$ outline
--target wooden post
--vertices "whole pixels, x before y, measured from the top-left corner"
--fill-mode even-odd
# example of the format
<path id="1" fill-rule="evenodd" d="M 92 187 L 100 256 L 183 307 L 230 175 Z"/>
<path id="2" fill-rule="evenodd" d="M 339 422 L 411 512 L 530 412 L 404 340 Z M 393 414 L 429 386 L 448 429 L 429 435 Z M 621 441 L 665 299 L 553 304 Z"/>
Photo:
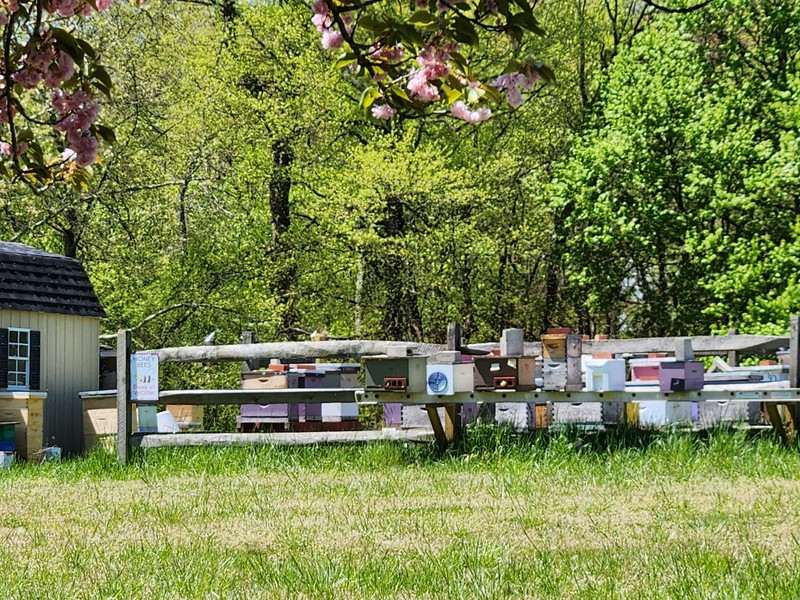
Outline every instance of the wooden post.
<path id="1" fill-rule="evenodd" d="M 460 351 L 462 347 L 462 333 L 460 324 L 456 322 L 448 323 L 447 330 L 447 351 Z"/>
<path id="2" fill-rule="evenodd" d="M 583 388 L 582 377 L 581 363 L 582 349 L 582 337 L 579 335 L 566 335 L 567 368 L 566 391 L 579 391 Z"/>
<path id="3" fill-rule="evenodd" d="M 448 442 L 451 443 L 455 441 L 460 433 L 459 412 L 459 407 L 462 405 L 456 404 L 447 404 L 445 407 L 445 422 L 444 426 L 445 436 Z"/>
<path id="4" fill-rule="evenodd" d="M 738 352 L 734 350 L 728 351 L 727 358 L 728 365 L 733 367 L 738 366 Z M 738 328 L 730 328 L 728 334 L 729 336 L 733 336 L 738 335 Z"/>
<path id="5" fill-rule="evenodd" d="M 447 448 L 448 441 L 445 431 L 438 414 L 438 404 L 426 404 L 426 410 L 433 429 L 435 439 L 439 448 L 443 450 Z"/>
<path id="6" fill-rule="evenodd" d="M 130 378 L 131 334 L 130 330 L 119 330 L 117 336 L 117 459 L 120 464 L 124 464 L 128 461 L 130 450 L 131 410 L 130 393 Z"/>
<path id="7" fill-rule="evenodd" d="M 800 388 L 800 316 L 792 315 L 790 319 L 790 339 L 789 348 L 790 352 L 789 381 L 789 388 Z M 796 437 L 798 426 L 800 423 L 800 404 L 794 402 L 787 404 L 787 411 L 790 415 L 791 421 L 789 425 L 790 433 L 793 431 Z"/>
<path id="8" fill-rule="evenodd" d="M 461 417 L 462 409 L 461 405 L 448 405 L 446 409 L 445 428 L 445 433 L 451 442 L 459 433 L 461 423 L 458 421 Z M 447 350 L 460 352 L 462 348 L 462 331 L 459 322 L 450 322 L 447 327 Z"/>
<path id="9" fill-rule="evenodd" d="M 251 344 L 255 343 L 255 336 L 254 332 L 250 330 L 242 331 L 241 340 L 242 344 Z M 258 361 L 254 360 L 248 361 L 242 361 L 242 373 L 247 373 L 256 370 L 254 367 Z"/>
<path id="10" fill-rule="evenodd" d="M 677 361 L 690 361 L 694 359 L 694 354 L 691 339 L 687 337 L 685 338 L 678 338 L 676 342 L 675 353 L 675 357 Z"/>

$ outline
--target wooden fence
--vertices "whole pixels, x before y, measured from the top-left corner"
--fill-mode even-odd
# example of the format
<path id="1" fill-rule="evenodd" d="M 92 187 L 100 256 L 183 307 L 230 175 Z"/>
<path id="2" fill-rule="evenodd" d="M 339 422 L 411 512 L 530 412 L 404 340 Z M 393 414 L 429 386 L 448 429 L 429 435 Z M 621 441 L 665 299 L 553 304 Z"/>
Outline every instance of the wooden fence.
<path id="1" fill-rule="evenodd" d="M 639 402 L 649 400 L 665 400 L 669 402 L 706 401 L 763 401 L 776 432 L 785 440 L 787 433 L 777 405 L 787 405 L 790 426 L 799 422 L 800 378 L 800 318 L 793 316 L 789 336 L 740 335 L 648 338 L 583 341 L 583 353 L 631 354 L 676 353 L 676 349 L 691 348 L 697 356 L 726 355 L 735 364 L 739 356 L 771 354 L 784 347 L 790 350 L 789 382 L 787 387 L 758 386 L 684 392 L 629 391 L 607 392 L 582 392 L 504 391 L 460 393 L 452 396 L 432 396 L 399 392 L 371 393 L 360 389 L 206 390 L 160 390 L 158 404 L 192 404 L 196 405 L 241 404 L 289 404 L 339 402 L 425 404 L 436 439 L 442 446 L 450 442 L 459 434 L 456 408 L 457 404 L 511 402 L 531 403 L 554 402 Z M 448 345 L 444 345 L 374 341 L 339 341 L 264 343 L 166 348 L 142 351 L 158 356 L 160 362 L 196 362 L 253 361 L 269 359 L 304 360 L 339 357 L 356 358 L 394 353 L 399 349 L 411 355 L 430 356 L 447 349 L 457 349 L 466 354 L 487 354 L 500 346 L 492 343 L 461 346 L 457 326 L 448 327 Z M 131 445 L 131 332 L 122 329 L 117 336 L 117 455 L 120 462 L 128 461 Z M 524 355 L 541 356 L 541 342 L 525 343 Z M 445 407 L 445 423 L 439 420 L 438 407 Z"/>

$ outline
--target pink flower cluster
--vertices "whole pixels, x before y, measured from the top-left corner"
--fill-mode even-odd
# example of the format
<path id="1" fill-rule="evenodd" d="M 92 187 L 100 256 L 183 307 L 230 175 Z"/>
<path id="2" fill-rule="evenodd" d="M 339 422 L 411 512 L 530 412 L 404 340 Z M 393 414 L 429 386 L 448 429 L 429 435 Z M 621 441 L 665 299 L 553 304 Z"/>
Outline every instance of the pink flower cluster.
<path id="1" fill-rule="evenodd" d="M 46 6 L 46 10 L 51 14 L 56 13 L 62 17 L 70 17 L 78 13 L 84 16 L 88 15 L 92 9 L 92 4 L 78 0 L 49 0 Z M 98 11 L 102 11 L 106 10 L 113 4 L 113 0 L 96 0 L 95 4 Z"/>
<path id="2" fill-rule="evenodd" d="M 19 5 L 17 0 L 0 0 L 0 21 L 0 25 L 6 25 L 9 21 L 8 17 L 19 9 Z"/>
<path id="3" fill-rule="evenodd" d="M 481 107 L 475 110 L 470 110 L 464 102 L 459 100 L 460 101 L 455 102 L 451 108 L 451 114 L 455 117 L 472 124 L 477 124 L 490 118 L 492 113 L 490 109 L 486 107 Z"/>
<path id="4" fill-rule="evenodd" d="M 71 95 L 59 89 L 51 97 L 52 106 L 63 118 L 55 125 L 56 129 L 66 133 L 68 146 L 74 153 L 74 160 L 82 168 L 95 162 L 98 149 L 98 139 L 91 134 L 91 127 L 97 119 L 101 107 L 95 102 L 93 96 L 87 92 L 80 90 Z"/>
<path id="5" fill-rule="evenodd" d="M 19 156 L 23 154 L 27 151 L 28 147 L 28 142 L 17 142 L 15 151 L 12 151 L 12 145 L 9 143 L 0 140 L 0 154 L 7 156 L 15 155 Z"/>
<path id="6" fill-rule="evenodd" d="M 522 72 L 506 74 L 502 75 L 493 81 L 491 85 L 496 88 L 506 90 L 506 100 L 512 108 L 517 108 L 523 104 L 525 100 L 521 93 L 524 91 L 530 91 L 535 87 L 540 78 L 538 73 L 530 68 Z"/>
<path id="7" fill-rule="evenodd" d="M 75 68 L 72 58 L 64 52 L 58 51 L 51 39 L 46 39 L 36 43 L 32 41 L 27 49 L 27 53 L 22 59 L 21 67 L 12 77 L 13 81 L 25 89 L 35 89 L 43 80 L 47 87 L 52 89 L 56 88 L 73 77 Z"/>
<path id="8" fill-rule="evenodd" d="M 373 117 L 383 120 L 389 120 L 396 113 L 396 109 L 387 104 L 380 104 L 372 107 L 372 113 Z"/>
<path id="9" fill-rule="evenodd" d="M 27 90 L 33 90 L 43 79 L 45 85 L 51 89 L 55 89 L 63 83 L 70 80 L 75 73 L 75 65 L 68 53 L 57 50 L 53 42 L 48 40 L 37 46 L 32 48 L 23 59 L 22 68 L 11 76 L 13 80 Z"/>
<path id="10" fill-rule="evenodd" d="M 388 48 L 382 47 L 370 46 L 368 53 L 371 59 L 375 61 L 384 61 L 388 63 L 396 63 L 401 61 L 404 56 L 404 48 L 402 44 L 399 43 L 394 46 Z"/>
<path id="11" fill-rule="evenodd" d="M 450 73 L 450 67 L 447 63 L 451 58 L 450 53 L 458 49 L 456 43 L 441 47 L 431 44 L 420 51 L 416 59 L 422 68 L 412 70 L 407 85 L 413 99 L 425 102 L 434 102 L 440 100 L 439 89 L 430 82 L 445 77 Z"/>
<path id="12" fill-rule="evenodd" d="M 311 7 L 313 15 L 311 20 L 321 35 L 321 39 L 322 47 L 329 50 L 341 48 L 344 41 L 343 36 L 341 32 L 333 28 L 333 16 L 325 0 L 315 0 Z M 348 26 L 352 23 L 353 19 L 352 14 L 348 13 L 344 13 L 341 18 L 343 23 Z"/>

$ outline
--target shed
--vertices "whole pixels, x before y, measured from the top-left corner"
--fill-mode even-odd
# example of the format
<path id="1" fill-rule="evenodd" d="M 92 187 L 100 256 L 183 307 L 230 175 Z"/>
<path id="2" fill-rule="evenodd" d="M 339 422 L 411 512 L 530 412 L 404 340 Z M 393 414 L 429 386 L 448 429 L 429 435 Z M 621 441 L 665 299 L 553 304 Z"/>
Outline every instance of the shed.
<path id="1" fill-rule="evenodd" d="M 39 250 L 19 243 L 0 242 L 0 406 L 5 399 L 41 395 L 38 391 L 47 392 L 44 409 L 43 438 L 45 445 L 56 443 L 68 453 L 80 452 L 82 442 L 82 414 L 79 392 L 97 388 L 99 376 L 99 324 L 105 313 L 79 260 Z"/>

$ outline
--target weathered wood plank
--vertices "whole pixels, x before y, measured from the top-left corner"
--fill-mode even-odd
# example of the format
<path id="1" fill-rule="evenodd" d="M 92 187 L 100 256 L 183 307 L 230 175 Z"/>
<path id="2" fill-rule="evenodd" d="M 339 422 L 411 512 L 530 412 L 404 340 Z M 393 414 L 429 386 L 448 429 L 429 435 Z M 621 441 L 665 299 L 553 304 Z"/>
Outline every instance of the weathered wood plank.
<path id="1" fill-rule="evenodd" d="M 217 390 L 167 390 L 160 393 L 159 404 L 212 405 L 228 404 L 232 405 L 251 404 L 316 404 L 334 402 L 354 402 L 356 393 L 361 388 L 353 388 L 309 389 L 295 388 L 293 389 L 272 389 L 250 390 L 229 389 Z M 141 401 L 141 405 L 148 404 Z"/>
<path id="2" fill-rule="evenodd" d="M 130 435 L 131 413 L 130 390 L 130 376 L 131 334 L 130 330 L 119 330 L 117 338 L 117 459 L 119 463 L 124 464 L 128 461 L 130 450 Z"/>
<path id="3" fill-rule="evenodd" d="M 148 351 L 157 353 L 161 362 L 204 362 L 247 361 L 270 358 L 292 360 L 301 360 L 332 357 L 357 357 L 387 354 L 389 345 L 397 342 L 381 341 L 321 341 L 273 343 L 262 343 L 210 346 L 194 346 L 165 348 Z M 414 355 L 432 355 L 445 349 L 443 345 L 410 343 L 408 345 Z"/>
<path id="4" fill-rule="evenodd" d="M 359 357 L 387 354 L 389 345 L 396 342 L 361 340 L 339 341 L 264 343 L 211 346 L 197 346 L 166 348 L 147 351 L 157 353 L 161 362 L 204 362 L 247 361 L 270 358 L 296 360 L 337 357 Z M 768 353 L 789 345 L 789 336 L 770 336 L 738 335 L 734 336 L 697 336 L 689 338 L 696 355 L 722 355 L 732 351 L 744 354 Z M 583 343 L 583 353 L 635 353 L 674 352 L 678 338 L 672 337 L 640 338 L 609 340 L 590 340 Z M 433 355 L 446 349 L 444 345 L 408 343 L 411 352 L 416 355 Z M 464 353 L 485 353 L 500 348 L 498 343 L 472 344 L 461 348 Z M 524 344 L 524 354 L 528 356 L 541 355 L 541 342 L 533 342 Z"/>
<path id="5" fill-rule="evenodd" d="M 251 445 L 297 445 L 369 443 L 369 442 L 402 440 L 411 441 L 431 441 L 431 436 L 429 432 L 407 431 L 396 429 L 382 429 L 384 430 L 315 432 L 265 433 L 189 433 L 167 434 L 136 434 L 130 439 L 133 446 L 145 448 L 154 448 L 170 446 L 208 446 Z"/>
<path id="6" fill-rule="evenodd" d="M 694 351 L 695 355 L 724 355 L 730 351 L 734 351 L 744 354 L 772 353 L 782 347 L 787 347 L 789 343 L 789 336 L 772 336 L 738 335 L 736 336 L 695 336 L 688 338 Z M 584 342 L 584 353 L 637 353 L 674 352 L 678 338 L 672 337 L 660 338 L 638 338 L 611 340 L 593 340 Z"/>

